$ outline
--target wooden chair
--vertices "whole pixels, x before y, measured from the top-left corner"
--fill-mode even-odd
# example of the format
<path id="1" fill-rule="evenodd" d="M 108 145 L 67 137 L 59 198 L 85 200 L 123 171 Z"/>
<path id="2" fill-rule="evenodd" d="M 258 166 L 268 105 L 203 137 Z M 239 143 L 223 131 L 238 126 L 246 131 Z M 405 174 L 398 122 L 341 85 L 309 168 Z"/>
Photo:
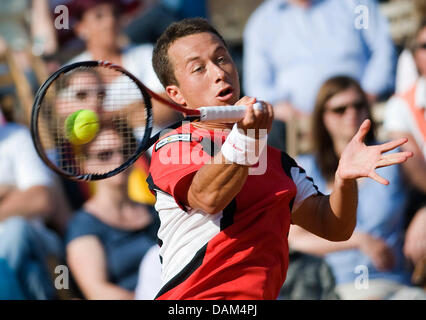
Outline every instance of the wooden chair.
<path id="1" fill-rule="evenodd" d="M 0 64 L 4 64 L 7 68 L 7 72 L 0 75 L 0 87 L 10 87 L 15 89 L 15 96 L 8 94 L 2 97 L 3 112 L 7 115 L 13 115 L 13 119 L 17 122 L 27 125 L 29 125 L 30 121 L 31 110 L 34 98 L 31 86 L 21 66 L 17 60 L 16 54 L 10 50 L 7 46 L 3 46 L 3 50 L 0 51 Z"/>
<path id="2" fill-rule="evenodd" d="M 295 117 L 286 123 L 286 152 L 292 157 L 296 156 L 303 153 L 307 153 L 310 151 L 311 139 L 311 118 L 304 118 L 300 119 Z"/>
<path id="3" fill-rule="evenodd" d="M 384 3 L 380 4 L 380 10 L 384 16 L 388 19 L 390 27 L 390 32 L 393 39 L 396 45 L 404 46 L 405 42 L 412 37 L 417 27 L 420 17 L 417 11 L 416 5 L 416 1 L 394 0 Z"/>

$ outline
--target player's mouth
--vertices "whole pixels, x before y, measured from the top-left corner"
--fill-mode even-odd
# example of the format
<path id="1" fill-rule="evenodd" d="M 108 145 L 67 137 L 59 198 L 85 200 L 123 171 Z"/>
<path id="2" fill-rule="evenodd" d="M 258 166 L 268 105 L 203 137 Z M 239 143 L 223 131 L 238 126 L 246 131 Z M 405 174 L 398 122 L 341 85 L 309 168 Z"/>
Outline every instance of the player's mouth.
<path id="1" fill-rule="evenodd" d="M 233 97 L 234 89 L 230 86 L 228 86 L 220 90 L 216 97 L 219 101 L 225 102 L 229 100 Z"/>

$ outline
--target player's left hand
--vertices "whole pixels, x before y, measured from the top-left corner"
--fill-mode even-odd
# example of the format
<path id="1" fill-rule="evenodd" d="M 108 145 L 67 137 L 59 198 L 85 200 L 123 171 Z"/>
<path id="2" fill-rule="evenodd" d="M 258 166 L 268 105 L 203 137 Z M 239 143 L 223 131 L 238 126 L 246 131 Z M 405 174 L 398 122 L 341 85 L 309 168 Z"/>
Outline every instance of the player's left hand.
<path id="1" fill-rule="evenodd" d="M 384 153 L 394 149 L 402 145 L 407 142 L 406 138 L 397 139 L 380 145 L 366 146 L 364 140 L 371 126 L 371 121 L 367 119 L 361 125 L 357 133 L 346 147 L 342 153 L 336 173 L 337 177 L 344 180 L 349 180 L 364 177 L 368 177 L 384 185 L 388 185 L 389 181 L 385 179 L 376 173 L 374 169 L 378 168 L 393 165 L 405 162 L 409 158 L 414 154 L 411 152 L 400 152 L 382 155 Z"/>

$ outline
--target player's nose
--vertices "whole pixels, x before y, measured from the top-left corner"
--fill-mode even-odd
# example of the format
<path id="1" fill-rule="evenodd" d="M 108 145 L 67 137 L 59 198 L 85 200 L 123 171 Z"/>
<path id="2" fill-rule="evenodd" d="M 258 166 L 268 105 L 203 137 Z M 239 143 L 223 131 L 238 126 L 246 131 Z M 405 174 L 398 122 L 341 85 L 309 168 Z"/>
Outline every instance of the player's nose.
<path id="1" fill-rule="evenodd" d="M 219 66 L 215 64 L 212 64 L 212 73 L 214 77 L 215 81 L 215 83 L 218 83 L 222 81 L 225 81 L 227 77 L 226 72 Z"/>

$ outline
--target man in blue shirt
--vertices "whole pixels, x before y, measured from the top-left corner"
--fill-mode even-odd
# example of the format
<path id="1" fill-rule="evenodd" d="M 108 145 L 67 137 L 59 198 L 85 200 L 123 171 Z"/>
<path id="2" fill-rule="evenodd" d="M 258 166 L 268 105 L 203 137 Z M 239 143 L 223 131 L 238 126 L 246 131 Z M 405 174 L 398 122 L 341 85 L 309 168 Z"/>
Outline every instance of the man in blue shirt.
<path id="1" fill-rule="evenodd" d="M 376 0 L 267 0 L 257 8 L 248 21 L 244 34 L 244 58 L 243 62 L 244 74 L 243 85 L 246 94 L 272 103 L 275 107 L 275 118 L 285 122 L 295 116 L 303 117 L 310 114 L 314 107 L 314 101 L 319 87 L 327 79 L 336 75 L 348 75 L 358 80 L 372 101 L 384 94 L 392 92 L 394 83 L 395 50 L 389 32 L 388 23 L 379 10 Z"/>

